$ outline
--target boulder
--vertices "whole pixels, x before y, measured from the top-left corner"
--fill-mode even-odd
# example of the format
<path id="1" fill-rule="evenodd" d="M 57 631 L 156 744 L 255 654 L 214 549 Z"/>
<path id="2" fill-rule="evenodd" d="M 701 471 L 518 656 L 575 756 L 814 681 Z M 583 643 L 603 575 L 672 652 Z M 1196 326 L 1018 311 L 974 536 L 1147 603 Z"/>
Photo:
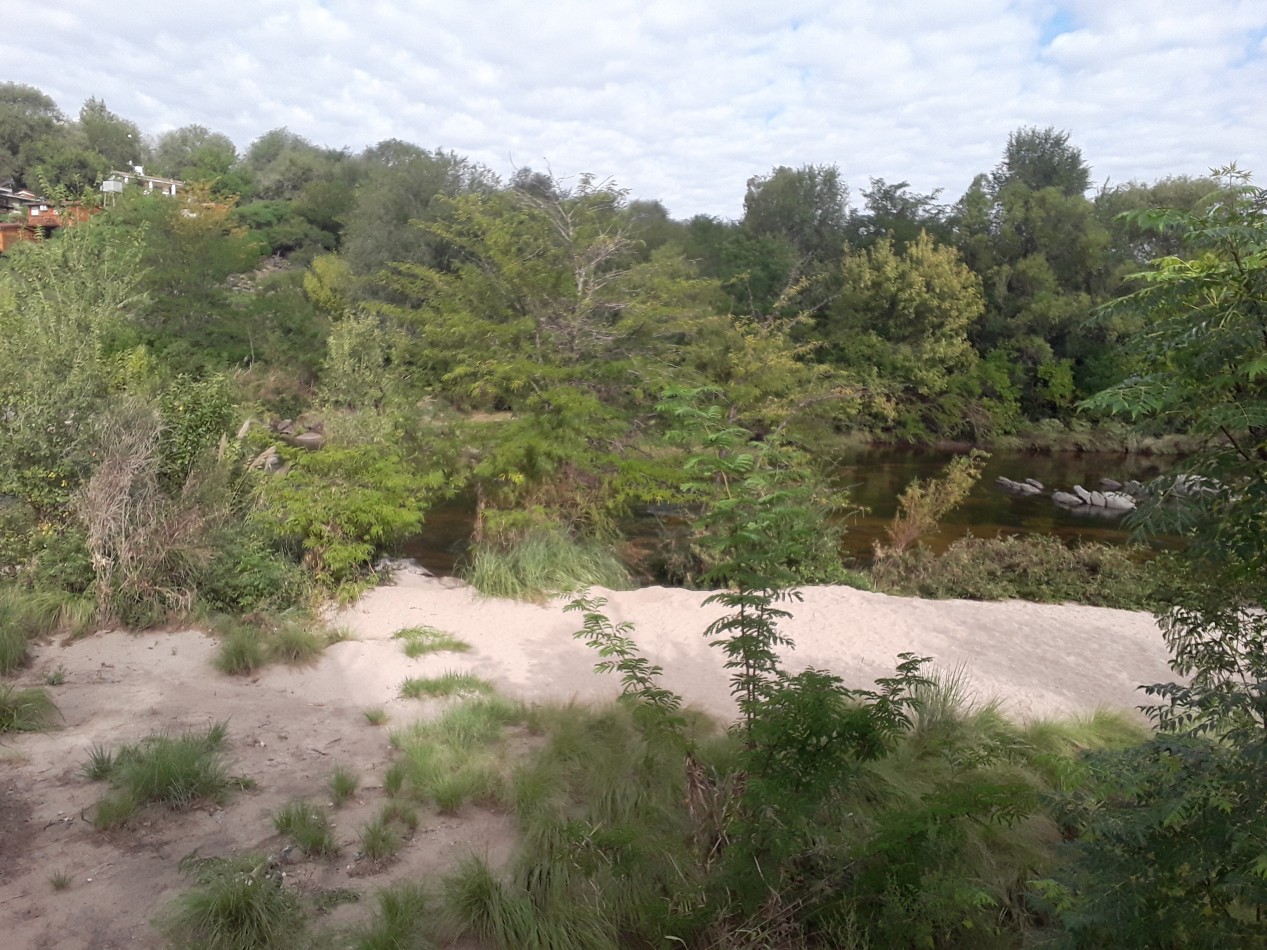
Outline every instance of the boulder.
<path id="1" fill-rule="evenodd" d="M 1051 497 L 1053 501 L 1057 504 L 1063 507 L 1070 507 L 1070 508 L 1082 506 L 1084 503 L 1080 498 L 1072 494 L 1061 491 L 1054 491 Z"/>
<path id="2" fill-rule="evenodd" d="M 1091 504 L 1091 493 L 1086 490 L 1082 485 L 1073 485 L 1073 494 L 1084 504 Z"/>
<path id="3" fill-rule="evenodd" d="M 1112 478 L 1100 478 L 1099 485 L 1102 491 L 1109 492 L 1114 492 L 1122 489 L 1122 483 Z"/>
<path id="4" fill-rule="evenodd" d="M 1089 504 L 1095 507 L 1103 508 L 1106 507 L 1106 499 L 1104 493 L 1097 491 L 1092 491 L 1090 494 L 1090 499 Z"/>
<path id="5" fill-rule="evenodd" d="M 322 434 L 315 432 L 306 432 L 291 437 L 287 440 L 296 446 L 311 451 L 321 448 L 324 444 L 325 438 Z"/>
<path id="6" fill-rule="evenodd" d="M 1045 490 L 1044 484 L 1036 479 L 1032 478 L 1025 478 L 1024 483 L 1034 488 L 1037 492 L 1041 492 Z"/>
<path id="7" fill-rule="evenodd" d="M 1106 507 L 1113 510 L 1124 511 L 1133 510 L 1136 506 L 1136 501 L 1132 496 L 1123 492 L 1106 492 L 1104 495 Z"/>

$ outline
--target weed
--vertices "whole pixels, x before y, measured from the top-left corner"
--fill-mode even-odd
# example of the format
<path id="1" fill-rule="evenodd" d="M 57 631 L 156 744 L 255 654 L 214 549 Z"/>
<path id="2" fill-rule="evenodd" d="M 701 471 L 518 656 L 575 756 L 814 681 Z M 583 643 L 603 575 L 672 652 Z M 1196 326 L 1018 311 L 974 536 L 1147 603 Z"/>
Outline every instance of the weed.
<path id="1" fill-rule="evenodd" d="M 66 872 L 62 870 L 58 870 L 49 874 L 49 882 L 54 891 L 61 892 L 70 888 L 72 881 L 71 876 Z"/>
<path id="2" fill-rule="evenodd" d="M 471 648 L 469 644 L 448 633 L 432 627 L 420 626 L 399 630 L 392 636 L 403 641 L 403 649 L 406 656 L 414 658 L 430 653 L 443 652 L 469 652 Z"/>
<path id="3" fill-rule="evenodd" d="M 55 670 L 47 672 L 44 677 L 45 684 L 49 686 L 58 686 L 63 685 L 66 681 L 66 670 L 60 667 Z"/>
<path id="4" fill-rule="evenodd" d="M 273 818 L 273 824 L 276 831 L 291 838 L 305 854 L 312 856 L 328 856 L 337 854 L 339 850 L 326 814 L 321 808 L 300 799 L 284 805 Z"/>
<path id="5" fill-rule="evenodd" d="M 379 726 L 384 725 L 388 720 L 388 715 L 386 711 L 380 708 L 365 709 L 363 713 L 366 720 L 370 725 Z"/>
<path id="6" fill-rule="evenodd" d="M 26 634 L 17 624 L 10 621 L 0 611 L 0 674 L 9 674 L 26 663 L 28 656 L 28 640 Z"/>
<path id="7" fill-rule="evenodd" d="M 91 781 L 102 781 L 110 777 L 115 767 L 116 759 L 114 751 L 102 745 L 95 744 L 89 748 L 89 757 L 81 769 L 81 773 Z"/>
<path id="8" fill-rule="evenodd" d="M 407 803 L 393 798 L 385 804 L 380 813 L 382 820 L 397 824 L 411 832 L 416 830 L 418 826 L 418 819 L 416 810 Z"/>
<path id="9" fill-rule="evenodd" d="M 0 733 L 13 732 L 39 731 L 52 727 L 58 712 L 57 707 L 44 689 L 40 688 L 17 689 L 11 686 L 0 685 Z"/>
<path id="10" fill-rule="evenodd" d="M 403 845 L 402 835 L 381 815 L 363 827 L 360 834 L 361 852 L 369 859 L 376 862 L 382 862 L 394 857 Z"/>
<path id="11" fill-rule="evenodd" d="M 337 807 L 347 803 L 355 793 L 359 784 L 359 778 L 357 774 L 341 764 L 334 769 L 329 780 L 332 802 Z"/>
<path id="12" fill-rule="evenodd" d="M 473 674 L 447 671 L 437 677 L 407 678 L 400 687 L 400 697 L 411 699 L 446 697 L 461 694 L 488 693 L 493 691 L 491 684 Z"/>
<path id="13" fill-rule="evenodd" d="M 246 950 L 251 947 L 278 950 L 303 946 L 305 918 L 297 896 L 282 886 L 280 875 L 271 868 L 267 857 L 258 853 L 231 858 L 198 858 L 195 853 L 180 861 L 180 870 L 195 879 L 195 886 L 174 900 L 156 922 L 172 945 L 195 950 Z"/>
<path id="14" fill-rule="evenodd" d="M 242 783 L 229 775 L 219 750 L 227 735 L 227 725 L 220 721 L 201 733 L 189 733 L 180 736 L 152 735 L 133 746 L 123 746 L 112 756 L 95 746 L 83 771 L 111 780 L 112 789 L 97 803 L 92 823 L 101 830 L 126 822 L 142 806 L 154 804 L 174 809 L 185 809 L 200 801 L 223 802 L 234 785 L 241 787 Z"/>
<path id="15" fill-rule="evenodd" d="M 221 633 L 222 641 L 214 661 L 217 668 L 230 675 L 246 675 L 274 661 L 292 665 L 302 665 L 314 662 L 333 640 L 330 634 L 323 629 L 314 629 L 312 622 L 302 615 L 292 616 L 285 615 L 278 617 L 263 615 L 251 615 L 250 622 L 224 616 L 214 619 L 211 625 Z"/>

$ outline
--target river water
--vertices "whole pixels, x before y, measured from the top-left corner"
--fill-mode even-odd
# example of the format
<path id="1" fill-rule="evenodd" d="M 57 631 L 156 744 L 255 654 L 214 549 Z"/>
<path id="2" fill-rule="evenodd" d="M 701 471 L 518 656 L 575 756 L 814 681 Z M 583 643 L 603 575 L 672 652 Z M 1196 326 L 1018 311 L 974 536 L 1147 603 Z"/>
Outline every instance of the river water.
<path id="1" fill-rule="evenodd" d="M 1048 534 L 1070 543 L 1092 541 L 1120 544 L 1130 539 L 1119 519 L 1079 514 L 1059 508 L 1046 496 L 1012 496 L 995 486 L 998 475 L 1017 480 L 1036 478 L 1048 490 L 1070 490 L 1075 483 L 1094 490 L 1102 478 L 1147 480 L 1165 472 L 1173 463 L 1173 459 L 1117 454 L 1039 454 L 1007 452 L 993 454 L 967 501 L 945 518 L 938 532 L 922 540 L 937 551 L 969 533 L 981 538 L 1006 534 Z M 843 553 L 847 560 L 864 564 L 871 559 L 874 542 L 885 540 L 884 529 L 896 512 L 898 496 L 913 479 L 934 478 L 955 455 L 945 450 L 864 449 L 846 460 L 838 475 L 841 484 L 848 487 L 852 501 L 865 510 L 848 518 Z M 403 546 L 402 552 L 437 574 L 452 574 L 469 540 L 474 516 L 473 500 L 460 498 L 431 509 L 421 534 Z M 630 533 L 646 536 L 662 529 L 658 520 L 648 517 L 631 521 Z"/>

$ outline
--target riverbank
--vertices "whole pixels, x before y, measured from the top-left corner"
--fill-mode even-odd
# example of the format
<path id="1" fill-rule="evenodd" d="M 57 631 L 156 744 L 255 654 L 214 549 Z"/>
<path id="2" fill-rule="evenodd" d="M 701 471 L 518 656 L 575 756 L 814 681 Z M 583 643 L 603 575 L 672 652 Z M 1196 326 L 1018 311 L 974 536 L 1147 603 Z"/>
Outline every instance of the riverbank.
<path id="1" fill-rule="evenodd" d="M 356 833 L 385 802 L 384 775 L 394 756 L 388 731 L 435 715 L 445 702 L 401 698 L 404 678 L 465 671 L 491 682 L 500 694 L 532 703 L 601 702 L 618 695 L 618 677 L 594 673 L 595 654 L 572 636 L 581 619 L 559 600 L 543 605 L 484 599 L 460 582 L 404 570 L 392 585 L 377 588 L 330 618 L 354 637 L 333 645 L 308 668 L 268 667 L 249 677 L 224 677 L 210 665 L 218 643 L 199 630 L 142 633 L 102 632 L 70 643 L 41 643 L 14 685 L 46 685 L 62 713 L 61 729 L 3 737 L 0 753 L 0 895 L 9 943 L 22 947 L 162 946 L 148 920 L 187 884 L 175 867 L 185 854 L 280 853 L 285 845 L 269 817 L 295 798 L 323 799 L 330 774 L 339 765 L 361 777 L 355 798 L 334 815 L 340 858 L 305 861 L 291 869 L 306 891 L 366 895 L 394 881 L 434 873 L 473 851 L 498 863 L 513 843 L 514 820 L 494 811 L 473 808 L 456 815 L 426 814 L 397 863 L 377 869 L 357 858 Z M 1009 714 L 1022 718 L 1082 715 L 1102 706 L 1128 710 L 1144 699 L 1137 685 L 1171 678 L 1160 634 L 1149 614 L 1072 605 L 916 600 L 835 587 L 807 588 L 782 630 L 798 644 L 787 666 L 829 669 L 859 687 L 891 672 L 901 651 L 931 656 L 937 669 L 962 668 L 978 699 L 999 698 Z M 190 812 L 152 814 L 122 829 L 98 833 L 87 820 L 103 788 L 80 772 L 92 747 L 134 742 L 150 733 L 202 729 L 220 720 L 228 723 L 227 751 L 233 771 L 257 784 L 221 805 L 207 803 Z M 735 714 L 722 657 L 701 635 L 719 608 L 702 606 L 705 592 L 650 588 L 606 593 L 610 618 L 635 623 L 633 638 L 652 661 L 664 667 L 664 685 L 682 693 L 691 706 L 727 720 Z M 394 632 L 416 626 L 434 626 L 469 644 L 469 652 L 407 657 Z M 329 924 L 364 918 L 370 909 L 351 903 L 331 908 Z M 366 710 L 382 710 L 389 729 L 370 723 Z"/>

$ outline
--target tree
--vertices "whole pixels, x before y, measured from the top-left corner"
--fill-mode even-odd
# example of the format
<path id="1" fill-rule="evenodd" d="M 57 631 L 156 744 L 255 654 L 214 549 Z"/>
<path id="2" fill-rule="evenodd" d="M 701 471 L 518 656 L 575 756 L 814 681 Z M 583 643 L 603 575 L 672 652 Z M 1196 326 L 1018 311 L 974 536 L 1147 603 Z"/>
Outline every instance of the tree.
<path id="1" fill-rule="evenodd" d="M 65 119 L 53 99 L 35 87 L 15 82 L 0 83 L 0 181 L 11 177 L 27 187 L 38 187 L 38 182 L 26 178 L 26 167 L 19 157 L 22 150 L 35 140 L 52 136 L 64 125 Z"/>
<path id="2" fill-rule="evenodd" d="M 1035 127 L 1024 127 L 1011 133 L 1002 160 L 992 173 L 992 181 L 995 189 L 1000 191 L 1010 185 L 1018 185 L 1033 192 L 1053 187 L 1066 196 L 1083 195 L 1089 187 L 1090 168 L 1084 161 L 1080 149 L 1069 144 L 1069 133 L 1050 127 L 1041 130 Z"/>
<path id="3" fill-rule="evenodd" d="M 924 232 L 942 241 L 948 234 L 944 221 L 948 209 L 937 203 L 940 193 L 940 188 L 928 194 L 913 193 L 905 180 L 891 185 L 882 178 L 871 178 L 869 189 L 863 191 L 864 207 L 861 212 L 851 214 L 849 224 L 851 245 L 866 247 L 887 235 L 899 251 Z"/>
<path id="4" fill-rule="evenodd" d="M 236 148 L 231 140 L 225 135 L 195 124 L 186 126 L 163 134 L 153 148 L 153 169 L 161 175 L 189 182 L 201 182 L 209 184 L 217 196 L 242 196 L 250 191 L 249 179 L 237 166 L 238 160 Z"/>
<path id="5" fill-rule="evenodd" d="M 749 178 L 744 203 L 743 227 L 755 235 L 783 238 L 788 241 L 802 257 L 818 261 L 834 260 L 842 247 L 848 223 L 848 190 L 835 165 L 806 165 L 796 169 L 780 165 L 768 175 Z"/>
<path id="6" fill-rule="evenodd" d="M 120 117 L 109 110 L 104 101 L 90 97 L 81 108 L 78 123 L 89 147 L 104 157 L 111 167 L 121 169 L 144 163 L 147 153 L 139 128 L 133 123 Z"/>

